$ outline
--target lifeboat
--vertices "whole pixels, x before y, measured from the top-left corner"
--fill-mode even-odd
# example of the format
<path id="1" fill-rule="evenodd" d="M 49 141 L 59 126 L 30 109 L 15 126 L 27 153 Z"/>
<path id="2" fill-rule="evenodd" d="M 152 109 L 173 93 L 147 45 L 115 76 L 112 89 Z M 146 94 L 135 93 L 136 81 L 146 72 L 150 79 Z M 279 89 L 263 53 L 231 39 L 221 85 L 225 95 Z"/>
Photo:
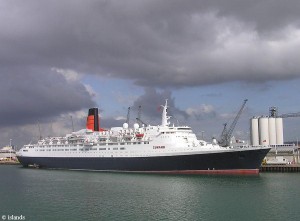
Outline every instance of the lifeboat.
<path id="1" fill-rule="evenodd" d="M 141 138 L 145 135 L 140 133 L 138 134 L 136 134 L 137 139 L 138 138 Z"/>

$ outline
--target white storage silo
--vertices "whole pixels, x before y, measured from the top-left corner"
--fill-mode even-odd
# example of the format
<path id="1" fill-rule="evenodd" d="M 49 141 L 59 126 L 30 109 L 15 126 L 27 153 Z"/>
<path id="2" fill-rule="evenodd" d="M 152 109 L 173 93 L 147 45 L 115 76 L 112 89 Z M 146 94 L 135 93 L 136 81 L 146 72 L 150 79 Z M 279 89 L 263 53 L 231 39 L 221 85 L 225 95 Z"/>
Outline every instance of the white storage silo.
<path id="1" fill-rule="evenodd" d="M 250 121 L 251 131 L 251 144 L 254 146 L 258 146 L 259 144 L 259 133 L 258 118 L 254 118 L 256 117 L 252 118 Z"/>
<path id="2" fill-rule="evenodd" d="M 268 117 L 260 117 L 258 121 L 259 121 L 259 144 L 262 145 L 269 145 L 269 134 L 268 119 L 269 121 Z"/>
<path id="3" fill-rule="evenodd" d="M 283 119 L 281 118 L 276 118 L 276 144 L 278 145 L 282 145 L 284 144 L 283 135 Z"/>
<path id="4" fill-rule="evenodd" d="M 271 116 L 268 120 L 269 134 L 269 143 L 270 145 L 274 145 L 277 144 L 276 133 L 276 118 L 272 117 Z"/>

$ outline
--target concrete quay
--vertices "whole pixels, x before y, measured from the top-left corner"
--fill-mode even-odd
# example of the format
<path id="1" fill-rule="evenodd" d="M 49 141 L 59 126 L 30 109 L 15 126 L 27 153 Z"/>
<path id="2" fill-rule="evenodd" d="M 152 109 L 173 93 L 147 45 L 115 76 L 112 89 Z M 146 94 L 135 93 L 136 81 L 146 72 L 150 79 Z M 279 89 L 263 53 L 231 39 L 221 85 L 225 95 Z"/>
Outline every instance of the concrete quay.
<path id="1" fill-rule="evenodd" d="M 288 172 L 292 173 L 296 172 L 300 172 L 300 164 L 289 164 L 287 165 L 262 165 L 260 169 L 260 172 Z"/>
<path id="2" fill-rule="evenodd" d="M 18 161 L 10 160 L 9 161 L 7 160 L 3 161 L 0 161 L 0 165 L 19 165 L 20 163 Z"/>

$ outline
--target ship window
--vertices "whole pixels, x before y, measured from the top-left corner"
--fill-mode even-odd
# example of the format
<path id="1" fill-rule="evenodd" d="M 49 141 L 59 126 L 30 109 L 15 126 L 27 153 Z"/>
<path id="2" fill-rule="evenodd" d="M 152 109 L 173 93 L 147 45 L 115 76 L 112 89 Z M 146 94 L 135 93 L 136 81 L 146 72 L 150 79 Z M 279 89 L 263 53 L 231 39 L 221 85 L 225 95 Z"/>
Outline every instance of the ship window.
<path id="1" fill-rule="evenodd" d="M 99 148 L 99 150 L 106 150 L 106 148 Z"/>
<path id="2" fill-rule="evenodd" d="M 123 147 L 121 147 L 120 150 L 125 150 L 125 148 Z"/>
<path id="3" fill-rule="evenodd" d="M 118 148 L 113 148 L 113 150 L 118 150 Z"/>
<path id="4" fill-rule="evenodd" d="M 69 151 L 69 149 L 65 149 L 65 151 Z"/>

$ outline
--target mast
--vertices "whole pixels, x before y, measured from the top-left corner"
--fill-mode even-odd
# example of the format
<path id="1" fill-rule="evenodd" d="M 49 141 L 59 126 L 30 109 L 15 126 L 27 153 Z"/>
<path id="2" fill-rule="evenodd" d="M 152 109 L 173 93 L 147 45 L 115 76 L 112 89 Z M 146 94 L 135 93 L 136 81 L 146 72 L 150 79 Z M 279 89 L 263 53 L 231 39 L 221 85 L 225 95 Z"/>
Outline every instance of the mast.
<path id="1" fill-rule="evenodd" d="M 72 128 L 72 132 L 74 132 L 74 127 L 73 118 L 71 114 L 70 118 L 71 116 Z"/>
<path id="2" fill-rule="evenodd" d="M 141 107 L 142 109 L 141 105 L 139 105 L 138 110 L 138 115 L 137 119 L 139 119 L 138 122 L 138 123 L 141 128 L 142 124 L 141 121 L 140 123 L 141 117 L 141 110 L 142 112 Z"/>
<path id="3" fill-rule="evenodd" d="M 162 116 L 162 121 L 161 126 L 169 126 L 170 122 L 168 121 L 170 118 L 170 116 L 167 116 L 167 107 L 168 109 L 167 102 L 168 100 L 166 99 L 165 105 L 160 105 L 163 107 Z"/>
<path id="4" fill-rule="evenodd" d="M 43 139 L 42 138 L 40 124 L 38 120 L 37 124 L 38 123 L 39 136 L 39 140 Z"/>

